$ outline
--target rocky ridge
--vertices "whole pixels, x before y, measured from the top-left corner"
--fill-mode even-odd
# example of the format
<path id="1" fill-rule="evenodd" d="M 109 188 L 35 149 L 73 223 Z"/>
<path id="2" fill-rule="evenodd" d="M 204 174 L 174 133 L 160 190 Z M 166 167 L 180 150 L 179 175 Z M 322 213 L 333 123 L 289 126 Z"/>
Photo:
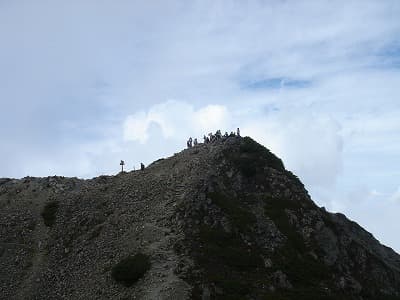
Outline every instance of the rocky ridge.
<path id="1" fill-rule="evenodd" d="M 136 171 L 84 180 L 54 176 L 45 178 L 0 179 L 0 299 L 400 299 L 400 256 L 389 248 L 382 245 L 369 233 L 343 215 L 330 213 L 316 206 L 297 177 L 285 169 L 281 160 L 250 138 L 229 137 L 210 144 L 203 144 L 183 151 L 169 158 L 156 161 L 143 171 Z M 151 267 L 138 281 L 128 287 L 111 277 L 113 267 L 123 259 L 137 253 L 145 253 L 150 259 Z"/>

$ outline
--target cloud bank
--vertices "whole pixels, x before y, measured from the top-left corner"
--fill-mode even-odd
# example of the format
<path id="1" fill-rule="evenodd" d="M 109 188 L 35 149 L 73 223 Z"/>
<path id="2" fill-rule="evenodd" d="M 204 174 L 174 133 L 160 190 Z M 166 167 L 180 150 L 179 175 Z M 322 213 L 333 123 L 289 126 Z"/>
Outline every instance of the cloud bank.
<path id="1" fill-rule="evenodd" d="M 63 3 L 45 1 L 0 3 L 0 176 L 12 177 L 58 175 L 88 177 L 119 171 L 119 159 L 125 159 L 129 168 L 169 155 L 182 149 L 189 136 L 201 138 L 204 134 L 218 129 L 230 131 L 239 126 L 244 134 L 252 136 L 283 158 L 286 166 L 299 175 L 316 201 L 332 210 L 341 210 L 371 230 L 383 241 L 400 249 L 400 240 L 394 226 L 400 209 L 397 198 L 400 158 L 400 91 L 400 1 L 275 1 L 261 2 L 207 1 L 157 3 L 150 1 L 143 2 L 71 1 Z"/>
<path id="2" fill-rule="evenodd" d="M 197 135 L 206 134 L 209 132 L 214 132 L 216 128 L 227 128 L 230 122 L 230 116 L 225 106 L 221 105 L 207 105 L 196 110 L 189 104 L 184 102 L 171 100 L 164 103 L 158 104 L 153 106 L 146 112 L 141 111 L 133 115 L 129 115 L 124 122 L 124 141 L 138 141 L 143 144 L 147 142 L 149 138 L 149 130 L 151 125 L 159 126 L 162 132 L 163 138 L 168 139 L 172 139 L 180 141 L 186 137 L 192 135 Z"/>

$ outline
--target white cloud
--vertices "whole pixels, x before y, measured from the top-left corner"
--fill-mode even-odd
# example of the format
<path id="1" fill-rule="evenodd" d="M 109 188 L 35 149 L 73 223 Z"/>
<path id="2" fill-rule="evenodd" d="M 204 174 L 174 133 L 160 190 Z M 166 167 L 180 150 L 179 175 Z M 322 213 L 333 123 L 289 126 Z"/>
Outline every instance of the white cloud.
<path id="1" fill-rule="evenodd" d="M 328 1 L 283 1 L 246 2 L 235 1 L 200 1 L 184 3 L 173 1 L 164 4 L 135 1 L 118 5 L 92 1 L 69 1 L 62 5 L 39 0 L 33 3 L 17 2 L 0 3 L 0 36 L 1 40 L 0 71 L 0 166 L 1 176 L 45 175 L 53 172 L 87 177 L 119 169 L 118 160 L 125 159 L 130 166 L 141 161 L 147 163 L 182 149 L 188 136 L 200 136 L 218 128 L 229 131 L 241 126 L 243 134 L 252 136 L 283 158 L 285 165 L 299 175 L 319 203 L 337 203 L 336 207 L 346 208 L 348 191 L 359 185 L 388 195 L 398 187 L 400 142 L 399 128 L 400 44 L 399 1 Z M 250 89 L 243 82 L 282 82 L 286 79 L 308 82 L 304 88 L 282 85 L 275 88 Z M 388 211 L 382 206 L 375 206 L 368 201 L 364 211 L 373 210 L 383 215 Z M 355 205 L 345 212 L 361 220 Z M 393 220 L 400 209 L 393 203 L 393 213 L 387 215 Z M 386 228 L 380 226 L 375 218 L 376 230 L 386 233 Z M 400 249 L 400 238 L 392 238 L 393 243 Z M 363 197 L 360 192 L 353 197 Z"/>
<path id="2" fill-rule="evenodd" d="M 169 101 L 154 105 L 146 112 L 140 112 L 129 116 L 125 119 L 123 127 L 124 137 L 125 141 L 138 141 L 145 144 L 149 138 L 149 129 L 152 124 L 156 124 L 160 128 L 165 139 L 169 139 L 182 140 L 189 136 L 197 135 L 200 136 L 210 131 L 214 132 L 217 128 L 225 128 L 229 126 L 229 114 L 227 108 L 221 105 L 208 105 L 196 110 L 188 103 L 180 101 Z"/>
<path id="3" fill-rule="evenodd" d="M 196 109 L 188 103 L 181 101 L 169 101 L 151 106 L 147 112 L 141 112 L 128 116 L 123 124 L 124 137 L 126 141 L 136 141 L 152 144 L 152 137 L 148 134 L 152 123 L 158 125 L 165 140 L 183 140 L 190 136 L 201 138 L 205 133 L 214 132 L 218 129 L 230 132 L 239 126 L 242 130 L 242 134 L 251 136 L 270 149 L 284 160 L 286 166 L 300 176 L 308 186 L 316 187 L 333 185 L 341 170 L 342 162 L 342 138 L 340 134 L 340 127 L 336 121 L 327 116 L 316 116 L 299 109 L 291 112 L 275 112 L 271 117 L 260 113 L 256 116 L 252 111 L 245 113 L 239 108 L 229 108 L 223 105 L 209 105 Z"/>
<path id="4" fill-rule="evenodd" d="M 252 121 L 252 116 L 248 116 L 248 120 L 243 125 L 243 131 L 253 136 L 269 148 L 284 160 L 286 167 L 300 176 L 307 186 L 315 187 L 324 186 L 332 186 L 336 181 L 338 175 L 340 174 L 342 166 L 342 138 L 340 134 L 340 127 L 336 121 L 327 116 L 321 115 L 317 116 L 300 109 L 289 112 L 278 112 L 270 116 L 265 116 Z"/>
<path id="5" fill-rule="evenodd" d="M 391 195 L 390 200 L 393 202 L 400 204 L 400 187 L 398 187 L 396 191 Z"/>
<path id="6" fill-rule="evenodd" d="M 149 125 L 149 121 L 147 116 L 144 112 L 140 112 L 133 115 L 131 115 L 127 117 L 124 123 L 124 131 L 123 135 L 125 140 L 137 140 L 142 143 L 144 143 L 148 140 L 148 136 L 147 129 Z"/>
<path id="7" fill-rule="evenodd" d="M 226 107 L 221 105 L 208 105 L 195 111 L 193 117 L 194 125 L 197 129 L 196 132 L 214 132 L 216 128 L 229 128 L 231 124 L 229 123 L 231 122 L 229 113 Z"/>

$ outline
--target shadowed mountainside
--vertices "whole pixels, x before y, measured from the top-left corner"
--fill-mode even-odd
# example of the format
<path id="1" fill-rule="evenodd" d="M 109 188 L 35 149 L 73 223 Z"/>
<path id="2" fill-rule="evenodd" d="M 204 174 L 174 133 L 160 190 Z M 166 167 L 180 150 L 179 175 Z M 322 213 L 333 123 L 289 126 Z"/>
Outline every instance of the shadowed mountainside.
<path id="1" fill-rule="evenodd" d="M 330 213 L 316 206 L 297 177 L 285 169 L 280 159 L 250 138 L 229 137 L 210 144 L 202 144 L 183 151 L 169 158 L 156 161 L 143 171 L 136 171 L 110 176 L 102 176 L 89 180 L 59 177 L 11 179 L 0 179 L 0 299 L 400 299 L 400 256 L 391 249 L 382 245 L 369 233 L 343 215 Z"/>

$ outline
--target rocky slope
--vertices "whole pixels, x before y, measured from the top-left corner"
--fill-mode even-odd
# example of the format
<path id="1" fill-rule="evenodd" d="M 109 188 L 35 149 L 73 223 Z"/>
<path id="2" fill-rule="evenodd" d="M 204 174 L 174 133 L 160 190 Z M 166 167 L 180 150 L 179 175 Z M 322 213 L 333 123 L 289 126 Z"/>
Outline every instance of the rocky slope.
<path id="1" fill-rule="evenodd" d="M 155 162 L 143 171 L 121 173 L 116 176 L 102 176 L 89 180 L 59 177 L 11 179 L 0 179 L 0 299 L 400 299 L 400 256 L 389 248 L 382 245 L 370 234 L 341 214 L 332 214 L 316 206 L 297 177 L 285 169 L 280 159 L 249 138 L 230 137 L 211 144 L 203 144 Z M 136 260 L 127 261 L 138 253 Z"/>

